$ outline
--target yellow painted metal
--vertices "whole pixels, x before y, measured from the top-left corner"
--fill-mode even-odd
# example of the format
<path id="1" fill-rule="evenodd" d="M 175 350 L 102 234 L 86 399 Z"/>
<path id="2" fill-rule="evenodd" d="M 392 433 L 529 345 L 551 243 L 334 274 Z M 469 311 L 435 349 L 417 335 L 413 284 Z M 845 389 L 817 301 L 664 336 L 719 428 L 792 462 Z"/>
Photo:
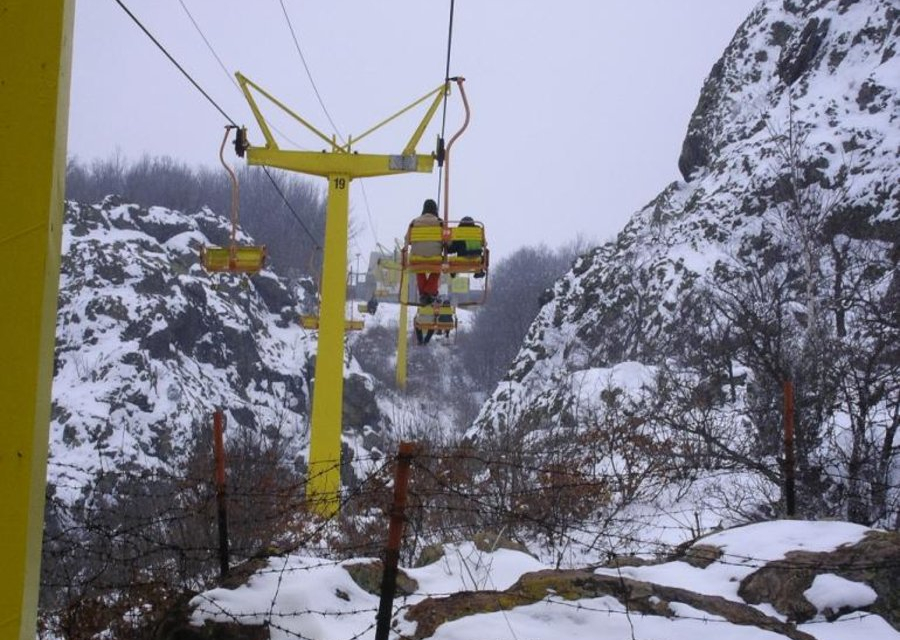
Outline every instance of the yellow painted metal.
<path id="1" fill-rule="evenodd" d="M 409 291 L 408 276 L 406 270 L 401 270 L 400 285 L 400 311 L 398 325 L 398 337 L 397 358 L 395 376 L 396 387 L 401 390 L 405 390 L 407 382 L 407 345 L 408 323 L 408 307 Z"/>
<path id="2" fill-rule="evenodd" d="M 405 149 L 399 155 L 351 153 L 351 143 L 341 146 L 323 134 L 268 93 L 239 73 L 236 77 L 266 140 L 266 147 L 247 147 L 246 152 L 247 164 L 269 166 L 296 172 L 328 178 L 328 196 L 318 340 L 310 431 L 309 474 L 307 485 L 307 501 L 311 509 L 327 518 L 335 515 L 339 510 L 344 344 L 347 265 L 346 261 L 349 211 L 349 187 L 352 179 L 418 172 L 432 172 L 435 156 L 416 154 L 414 147 L 446 94 L 445 85 L 423 97 L 404 111 L 434 95 L 435 100 Z M 330 145 L 330 151 L 314 152 L 279 149 L 263 116 L 250 91 L 251 87 Z M 368 130 L 366 135 L 392 119 L 391 118 Z"/>
<path id="3" fill-rule="evenodd" d="M 344 348 L 344 312 L 346 300 L 346 284 L 347 274 L 346 253 L 348 231 L 350 175 L 341 174 L 330 177 L 326 214 L 325 246 L 322 279 L 322 298 L 320 306 L 320 323 L 316 358 L 310 440 L 309 469 L 306 495 L 311 508 L 324 517 L 331 517 L 339 511 Z"/>
<path id="4" fill-rule="evenodd" d="M 465 294 L 469 292 L 470 288 L 470 282 L 468 277 L 463 275 L 458 275 L 458 276 L 450 280 L 450 289 L 452 293 L 459 294 Z"/>
<path id="5" fill-rule="evenodd" d="M 426 126 L 433 116 L 444 97 L 441 93 L 443 89 L 443 85 L 425 95 L 408 106 L 370 128 L 352 140 L 355 144 L 369 135 L 425 101 L 429 98 L 433 96 L 434 100 L 419 126 L 414 133 L 410 141 L 404 148 L 403 153 L 408 154 L 414 153 L 415 148 L 420 140 Z M 349 140 L 348 143 L 341 147 L 346 151 L 350 151 L 351 147 Z"/>
<path id="6" fill-rule="evenodd" d="M 457 326 L 456 309 L 452 304 L 439 304 L 422 307 L 418 307 L 416 315 L 414 318 L 414 328 L 421 330 L 447 331 L 455 330 Z"/>
<path id="7" fill-rule="evenodd" d="M 436 90 L 437 94 L 428 111 L 419 126 L 413 134 L 404 149 L 403 154 L 409 154 L 413 153 L 428 123 L 443 100 L 449 95 L 450 89 L 449 81 Z"/>
<path id="8" fill-rule="evenodd" d="M 251 86 L 283 111 L 295 119 L 316 135 L 332 146 L 333 150 L 337 150 L 333 140 L 327 136 L 262 88 L 238 72 L 235 76 L 242 91 L 251 108 L 255 118 L 262 129 L 267 148 L 278 149 L 277 144 L 248 87 Z"/>
<path id="9" fill-rule="evenodd" d="M 313 315 L 300 315 L 300 323 L 303 328 L 310 330 L 318 330 L 320 326 L 320 320 L 319 316 Z M 345 330 L 350 331 L 358 331 L 364 329 L 364 321 L 360 319 L 345 319 Z M 360 310 L 364 312 L 366 308 L 365 304 L 362 304 Z"/>
<path id="10" fill-rule="evenodd" d="M 71 50 L 74 1 L 38 2 L 31 0 L 0 0 L 0 137 L 9 152 L 0 155 L 0 299 L 5 301 L 0 321 L 3 360 L 11 365 L 0 378 L 0 400 L 5 414 L 0 436 L 0 555 L 0 639 L 34 640 L 39 582 L 51 386 L 63 208 Z"/>
<path id="11" fill-rule="evenodd" d="M 257 84 L 238 72 L 234 74 L 240 87 L 249 104 L 266 140 L 266 148 L 278 150 L 278 146 L 250 90 L 251 87 L 328 144 L 333 152 L 351 153 L 352 143 L 356 143 L 432 97 L 432 103 L 400 155 L 405 156 L 415 155 L 415 149 L 429 123 L 440 105 L 449 93 L 449 82 L 441 85 L 389 117 L 378 123 L 355 138 L 349 136 L 346 145 L 338 145 L 334 139 L 327 136 Z"/>
<path id="12" fill-rule="evenodd" d="M 355 178 L 384 176 L 410 172 L 419 172 L 430 173 L 434 165 L 434 157 L 430 155 L 381 155 L 294 151 L 251 147 L 247 152 L 248 164 L 268 166 L 327 178 L 339 174 L 349 175 Z"/>
<path id="13" fill-rule="evenodd" d="M 266 260 L 267 250 L 265 246 L 242 246 L 234 245 L 230 247 L 201 247 L 200 254 L 201 263 L 206 270 L 211 272 L 256 273 L 262 269 Z"/>

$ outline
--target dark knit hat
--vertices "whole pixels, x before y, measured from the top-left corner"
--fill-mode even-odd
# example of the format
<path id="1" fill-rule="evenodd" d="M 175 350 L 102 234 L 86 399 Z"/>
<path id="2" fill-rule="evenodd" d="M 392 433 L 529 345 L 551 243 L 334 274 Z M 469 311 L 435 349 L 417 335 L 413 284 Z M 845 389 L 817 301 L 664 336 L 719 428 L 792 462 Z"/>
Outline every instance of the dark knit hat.
<path id="1" fill-rule="evenodd" d="M 424 214 L 431 214 L 437 216 L 438 214 L 438 210 L 436 202 L 432 199 L 426 199 L 424 202 L 422 212 Z"/>

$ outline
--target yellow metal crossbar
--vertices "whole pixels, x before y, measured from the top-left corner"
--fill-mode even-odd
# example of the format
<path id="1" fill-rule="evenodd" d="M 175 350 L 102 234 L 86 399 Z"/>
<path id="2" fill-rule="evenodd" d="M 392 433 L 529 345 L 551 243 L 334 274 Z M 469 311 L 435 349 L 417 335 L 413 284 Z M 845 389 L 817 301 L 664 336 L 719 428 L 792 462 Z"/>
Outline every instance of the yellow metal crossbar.
<path id="1" fill-rule="evenodd" d="M 476 240 L 484 244 L 485 236 L 483 227 L 479 226 L 455 226 L 450 228 L 450 241 L 469 241 Z"/>
<path id="2" fill-rule="evenodd" d="M 317 330 L 320 326 L 320 321 L 319 316 L 313 315 L 300 315 L 300 323 L 303 328 L 310 330 Z M 364 321 L 361 319 L 345 319 L 345 330 L 356 331 L 364 329 Z"/>
<path id="3" fill-rule="evenodd" d="M 411 244 L 422 242 L 442 242 L 443 234 L 442 227 L 437 225 L 433 226 L 420 226 L 409 228 L 408 241 Z"/>

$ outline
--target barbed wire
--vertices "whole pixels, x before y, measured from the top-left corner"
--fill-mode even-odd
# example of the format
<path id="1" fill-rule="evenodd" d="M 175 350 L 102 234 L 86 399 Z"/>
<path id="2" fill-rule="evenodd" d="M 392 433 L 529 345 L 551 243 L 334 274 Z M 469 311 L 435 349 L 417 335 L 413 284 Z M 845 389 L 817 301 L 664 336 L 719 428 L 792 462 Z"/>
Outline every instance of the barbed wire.
<path id="1" fill-rule="evenodd" d="M 654 514 L 630 514 L 610 497 L 609 488 L 622 480 L 622 475 L 573 464 L 566 468 L 537 456 L 516 459 L 451 448 L 442 451 L 434 448 L 415 455 L 406 540 L 411 549 L 432 540 L 453 540 L 472 535 L 491 523 L 500 523 L 533 540 L 536 532 L 550 546 L 597 558 L 620 546 L 671 559 L 681 559 L 696 536 L 711 529 L 677 524 L 677 518 L 697 517 L 697 509 L 656 510 Z M 91 474 L 74 464 L 54 461 L 56 469 L 77 471 L 95 482 L 76 504 L 52 495 L 47 507 L 56 514 L 57 529 L 47 528 L 45 553 L 52 560 L 55 552 L 65 566 L 43 577 L 44 589 L 97 593 L 215 583 L 215 559 L 218 547 L 209 528 L 215 507 L 215 487 L 211 472 L 176 473 L 165 469 L 139 470 L 104 469 Z M 233 613 L 235 621 L 254 618 L 290 637 L 304 638 L 280 621 L 304 615 L 369 615 L 376 608 L 333 612 L 308 609 L 286 612 L 276 605 L 286 577 L 342 564 L 358 553 L 379 557 L 383 548 L 373 533 L 387 508 L 393 480 L 386 472 L 394 460 L 388 456 L 372 456 L 365 476 L 340 495 L 340 510 L 348 512 L 347 518 L 309 520 L 303 491 L 310 480 L 274 466 L 247 479 L 237 474 L 228 477 L 228 504 L 240 518 L 249 518 L 254 527 L 235 536 L 232 548 L 235 559 L 267 559 L 267 564 L 252 571 L 255 576 L 277 575 L 268 611 Z M 873 562 L 858 559 L 841 562 L 753 557 L 720 549 L 709 561 L 753 571 L 767 566 L 790 571 L 860 572 L 876 568 L 893 569 L 900 561 Z M 590 512 L 565 514 L 566 505 L 558 502 L 567 499 L 595 501 Z M 659 532 L 683 532 L 687 539 L 677 543 L 639 534 L 642 527 Z M 74 491 L 86 488 L 71 477 L 56 488 Z M 511 474 L 519 478 L 508 486 L 489 484 Z M 290 559 L 298 554 L 319 560 L 298 565 Z M 664 485 L 664 479 L 639 475 L 642 482 Z M 450 594 L 416 592 L 415 598 L 444 597 Z M 612 569 L 622 572 L 619 560 L 608 555 Z M 608 504 L 597 500 L 597 491 L 605 491 Z M 395 607 L 394 616 L 412 605 L 405 603 Z M 331 473 L 339 464 L 335 462 L 320 473 Z M 676 524 L 658 522 L 662 518 L 672 518 Z M 374 624 L 353 637 L 366 635 Z M 79 562 L 64 564 L 76 554 Z"/>

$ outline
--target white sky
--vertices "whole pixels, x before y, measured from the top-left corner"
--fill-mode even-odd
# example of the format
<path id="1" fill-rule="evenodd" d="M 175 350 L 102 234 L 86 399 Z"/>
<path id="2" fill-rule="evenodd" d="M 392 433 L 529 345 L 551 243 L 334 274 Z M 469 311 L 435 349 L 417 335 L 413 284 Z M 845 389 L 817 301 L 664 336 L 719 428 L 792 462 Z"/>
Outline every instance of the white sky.
<path id="1" fill-rule="evenodd" d="M 450 203 L 452 219 L 470 215 L 485 222 L 494 259 L 504 257 L 519 246 L 546 243 L 555 247 L 581 234 L 598 242 L 612 237 L 636 211 L 679 175 L 676 159 L 703 80 L 757 0 L 457 0 L 450 75 L 463 75 L 473 112 L 470 126 L 453 148 Z M 168 155 L 192 165 L 215 166 L 225 120 L 150 42 L 113 0 L 77 0 L 68 153 L 86 161 L 119 153 L 132 161 L 143 154 Z M 317 1 L 283 0 L 320 95 L 342 135 L 357 135 L 440 84 L 444 76 L 449 0 Z M 229 71 L 240 70 L 327 134 L 332 130 L 302 66 L 278 0 L 182 0 Z M 178 0 L 124 0 L 134 13 L 232 118 L 250 127 L 251 144 L 264 144 L 245 102 L 202 40 Z M 350 207 L 359 231 L 350 255 L 401 236 L 424 198 L 437 196 L 437 173 L 385 177 L 354 182 Z M 356 149 L 368 153 L 398 153 L 422 116 L 421 110 L 363 141 Z M 277 126 L 306 150 L 322 146 L 302 130 L 273 118 Z M 463 121 L 456 93 L 448 113 L 447 139 Z M 421 153 L 431 152 L 440 124 L 440 112 L 417 149 Z"/>

